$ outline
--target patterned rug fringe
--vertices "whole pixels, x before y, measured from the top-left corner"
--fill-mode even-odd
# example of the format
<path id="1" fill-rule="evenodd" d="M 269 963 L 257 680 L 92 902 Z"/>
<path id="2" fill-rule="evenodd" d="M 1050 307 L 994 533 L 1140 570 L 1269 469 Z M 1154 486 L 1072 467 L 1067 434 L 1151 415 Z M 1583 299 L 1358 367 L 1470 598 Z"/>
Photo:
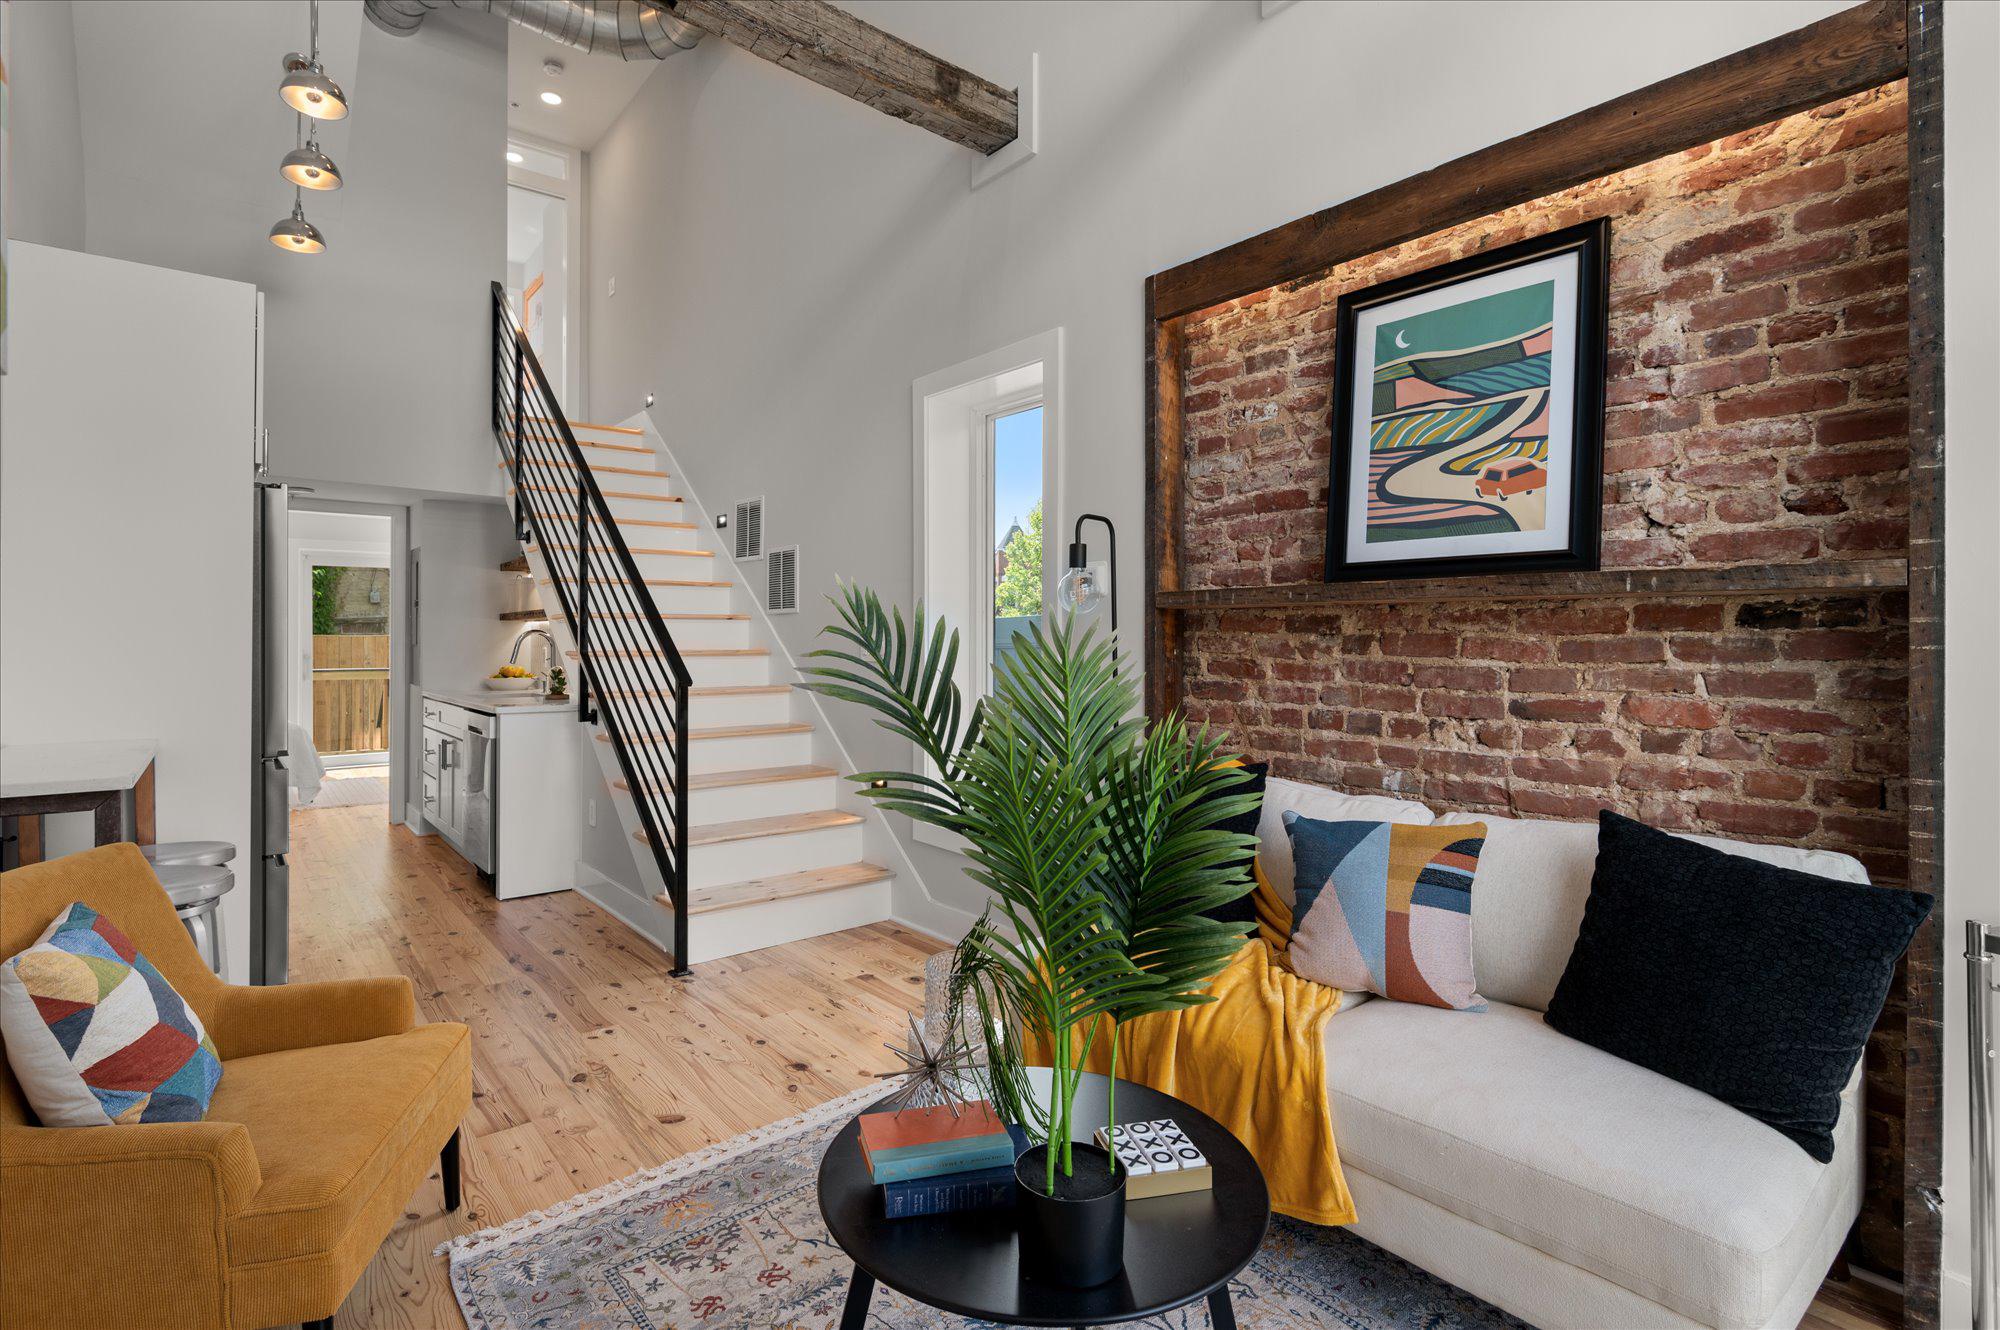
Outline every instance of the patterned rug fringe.
<path id="1" fill-rule="evenodd" d="M 868 1085 L 791 1117 L 775 1122 L 607 1184 L 542 1210 L 533 1211 L 505 1223 L 451 1239 L 434 1248 L 433 1255 L 449 1254 L 455 1262 L 494 1245 L 523 1238 L 575 1218 L 644 1189 L 671 1182 L 729 1160 L 755 1149 L 823 1126 L 833 1120 L 853 1115 L 886 1093 L 882 1085 Z"/>

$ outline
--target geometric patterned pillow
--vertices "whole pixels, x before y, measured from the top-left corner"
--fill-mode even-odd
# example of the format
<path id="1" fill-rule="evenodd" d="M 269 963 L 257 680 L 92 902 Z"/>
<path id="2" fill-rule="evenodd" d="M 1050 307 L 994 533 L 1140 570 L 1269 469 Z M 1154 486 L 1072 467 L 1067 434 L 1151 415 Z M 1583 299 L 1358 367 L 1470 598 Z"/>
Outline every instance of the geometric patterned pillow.
<path id="1" fill-rule="evenodd" d="M 82 903 L 72 903 L 33 946 L 0 965 L 0 1035 L 18 1083 L 43 1126 L 64 1127 L 202 1120 L 221 1074 L 221 1061 L 195 1013 L 121 930 Z"/>
<path id="2" fill-rule="evenodd" d="M 1292 968 L 1300 976 L 1334 988 L 1369 992 L 1394 1000 L 1459 1010 L 1483 1010 L 1486 1001 L 1476 991 L 1472 964 L 1471 891 L 1486 832 L 1484 823 L 1433 826 L 1371 821 L 1320 821 L 1287 810 L 1281 817 L 1293 847 L 1296 894 L 1289 949 Z"/>

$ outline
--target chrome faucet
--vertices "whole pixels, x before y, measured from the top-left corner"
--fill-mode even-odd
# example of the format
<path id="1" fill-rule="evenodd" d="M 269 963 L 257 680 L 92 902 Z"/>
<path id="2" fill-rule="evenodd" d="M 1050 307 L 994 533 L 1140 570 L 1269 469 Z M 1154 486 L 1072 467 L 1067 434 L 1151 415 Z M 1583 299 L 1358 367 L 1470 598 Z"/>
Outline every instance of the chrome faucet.
<path id="1" fill-rule="evenodd" d="M 548 665 L 554 665 L 558 650 L 556 642 L 551 633 L 544 627 L 532 627 L 523 631 L 517 638 L 510 653 L 509 664 L 516 664 L 523 645 L 531 637 L 540 636 L 548 643 Z"/>

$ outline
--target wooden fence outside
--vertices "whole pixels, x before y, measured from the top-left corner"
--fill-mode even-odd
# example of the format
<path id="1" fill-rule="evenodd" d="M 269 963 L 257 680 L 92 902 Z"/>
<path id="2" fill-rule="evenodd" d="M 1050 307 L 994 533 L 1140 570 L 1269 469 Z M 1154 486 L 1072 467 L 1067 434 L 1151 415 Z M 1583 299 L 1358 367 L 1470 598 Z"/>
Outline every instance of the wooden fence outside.
<path id="1" fill-rule="evenodd" d="M 315 747 L 324 755 L 388 750 L 389 680 L 389 637 L 385 635 L 315 635 L 313 639 L 312 730 Z"/>

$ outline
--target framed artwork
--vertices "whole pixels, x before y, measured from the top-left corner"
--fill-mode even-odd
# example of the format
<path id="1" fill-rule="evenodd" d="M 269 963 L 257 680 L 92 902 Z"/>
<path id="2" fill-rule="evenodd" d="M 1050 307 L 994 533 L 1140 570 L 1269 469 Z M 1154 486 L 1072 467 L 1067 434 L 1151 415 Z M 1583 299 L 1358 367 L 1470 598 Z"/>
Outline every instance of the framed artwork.
<path id="1" fill-rule="evenodd" d="M 1598 220 L 1343 295 L 1338 301 L 1326 581 L 1598 568 L 1609 223 Z"/>

